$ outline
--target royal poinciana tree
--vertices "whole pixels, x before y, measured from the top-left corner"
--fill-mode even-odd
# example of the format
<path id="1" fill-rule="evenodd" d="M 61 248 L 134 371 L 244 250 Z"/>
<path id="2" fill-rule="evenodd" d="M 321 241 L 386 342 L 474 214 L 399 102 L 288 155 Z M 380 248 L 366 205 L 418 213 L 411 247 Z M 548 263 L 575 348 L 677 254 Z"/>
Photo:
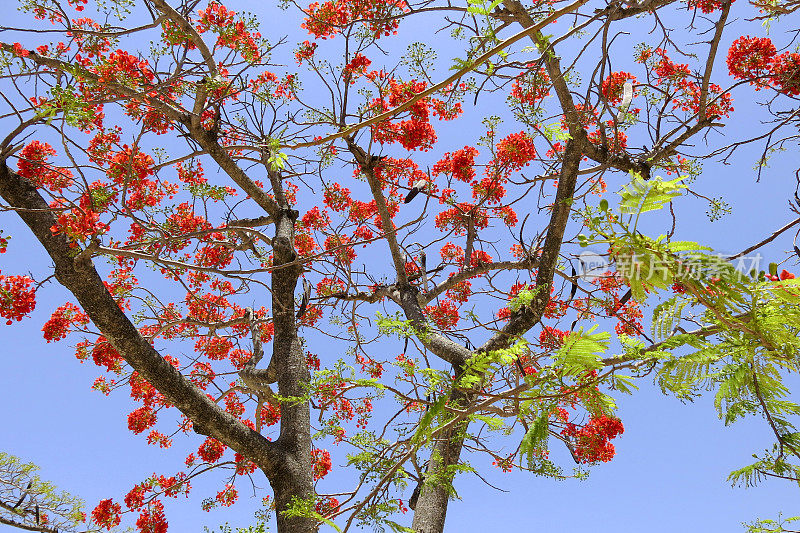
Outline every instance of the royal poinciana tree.
<path id="1" fill-rule="evenodd" d="M 791 227 L 764 228 L 765 241 L 742 244 L 743 254 L 721 258 L 696 242 L 675 241 L 674 201 L 706 202 L 713 219 L 725 213 L 723 200 L 700 198 L 690 184 L 703 177 L 700 161 L 712 166 L 753 141 L 765 148 L 761 166 L 777 149 L 796 150 L 800 57 L 779 28 L 796 26 L 797 3 L 647 0 L 636 2 L 426 2 L 347 0 L 282 5 L 295 28 L 273 23 L 263 28 L 239 6 L 212 1 L 22 0 L 25 22 L 2 33 L 3 98 L 0 173 L 1 217 L 20 217 L 31 233 L 1 235 L 0 313 L 9 330 L 26 317 L 57 282 L 72 294 L 42 327 L 42 335 L 99 366 L 94 388 L 102 394 L 129 394 L 140 406 L 126 415 L 129 429 L 153 446 L 185 448 L 186 463 L 102 501 L 87 516 L 44 500 L 12 461 L 2 498 L 3 521 L 40 531 L 114 528 L 129 515 L 140 531 L 166 531 L 165 500 L 191 491 L 193 478 L 225 472 L 219 492 L 202 506 L 232 506 L 241 487 L 266 476 L 279 533 L 316 531 L 325 522 L 347 531 L 366 524 L 441 533 L 456 474 L 492 466 L 563 479 L 615 456 L 612 441 L 624 431 L 610 393 L 630 392 L 635 377 L 655 372 L 665 390 L 689 399 L 699 387 L 713 387 L 726 422 L 751 413 L 767 417 L 776 447 L 732 475 L 733 482 L 752 483 L 767 475 L 797 480 L 799 443 L 790 418 L 799 411 L 781 380 L 797 368 L 800 293 L 789 267 L 739 268 L 747 255 L 775 239 L 791 239 Z M 734 96 L 764 102 L 762 129 L 723 129 L 735 117 Z M 35 238 L 53 264 L 29 265 L 14 248 Z M 588 248 L 613 266 L 590 271 L 577 259 Z M 556 464 L 549 455 L 556 445 L 567 448 L 575 464 Z M 640 216 L 665 229 L 661 237 L 639 231 Z M 764 19 L 772 23 L 772 37 L 751 37 L 740 26 L 760 36 Z M 334 467 L 352 472 L 322 481 Z"/>

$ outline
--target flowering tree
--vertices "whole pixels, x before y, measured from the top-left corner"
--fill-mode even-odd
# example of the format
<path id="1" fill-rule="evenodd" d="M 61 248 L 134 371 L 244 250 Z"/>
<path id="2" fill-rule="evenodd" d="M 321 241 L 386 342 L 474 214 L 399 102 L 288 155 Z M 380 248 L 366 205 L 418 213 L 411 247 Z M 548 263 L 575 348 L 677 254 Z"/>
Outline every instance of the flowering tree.
<path id="1" fill-rule="evenodd" d="M 796 141 L 797 112 L 783 110 L 800 96 L 800 56 L 765 37 L 727 37 L 733 3 L 721 0 L 614 2 L 428 2 L 341 0 L 281 6 L 301 19 L 294 33 L 261 35 L 255 18 L 218 2 L 21 0 L 28 19 L 15 40 L 0 42 L 4 74 L 4 132 L 0 147 L 0 191 L 6 216 L 20 216 L 53 262 L 29 275 L 0 273 L 0 315 L 11 324 L 28 316 L 53 278 L 75 297 L 56 307 L 41 331 L 48 343 L 72 339 L 78 360 L 92 360 L 102 371 L 92 387 L 103 394 L 126 390 L 141 406 L 126 415 L 129 429 L 158 447 L 181 446 L 188 455 L 177 473 L 154 474 L 124 495 L 102 500 L 90 514 L 91 527 L 112 529 L 130 512 L 140 531 L 166 531 L 165 499 L 190 492 L 193 478 L 220 470 L 227 477 L 205 507 L 233 505 L 244 478 L 266 476 L 279 533 L 315 531 L 324 522 L 346 530 L 363 524 L 441 533 L 456 474 L 470 470 L 463 458 L 486 456 L 499 468 L 561 478 L 614 457 L 613 440 L 624 431 L 609 390 L 630 392 L 633 378 L 657 371 L 664 388 L 689 398 L 699 386 L 717 385 L 720 412 L 728 421 L 752 412 L 767 415 L 775 432 L 776 450 L 733 476 L 749 483 L 767 474 L 797 479 L 797 440 L 782 376 L 797 369 L 798 290 L 789 271 L 741 273 L 734 261 L 785 234 L 799 219 L 736 256 L 721 259 L 696 242 L 674 241 L 673 200 L 696 196 L 689 183 L 702 175 L 698 162 L 724 158 L 749 141 L 765 142 L 765 155 Z M 732 90 L 765 98 L 775 122 L 763 131 L 703 142 L 734 117 Z M 756 1 L 735 8 L 780 26 L 799 6 Z M 414 24 L 431 24 L 451 32 L 436 48 L 415 41 Z M 633 51 L 615 43 L 634 21 L 654 26 Z M 332 486 L 322 481 L 345 453 L 353 484 Z M 549 456 L 553 444 L 566 446 L 578 467 L 570 474 Z M 588 248 L 615 268 L 589 271 L 577 261 Z M 637 227 L 642 214 L 672 230 L 649 238 Z M 14 258 L 14 243 L 31 235 L 0 235 L 0 251 Z M 725 201 L 707 198 L 712 219 L 724 215 Z M 21 512 L 18 522 L 43 532 L 48 526 Z M 651 334 L 643 326 L 647 298 L 653 301 Z M 666 21 L 689 29 L 677 42 Z M 459 59 L 443 63 L 436 54 L 455 50 Z"/>

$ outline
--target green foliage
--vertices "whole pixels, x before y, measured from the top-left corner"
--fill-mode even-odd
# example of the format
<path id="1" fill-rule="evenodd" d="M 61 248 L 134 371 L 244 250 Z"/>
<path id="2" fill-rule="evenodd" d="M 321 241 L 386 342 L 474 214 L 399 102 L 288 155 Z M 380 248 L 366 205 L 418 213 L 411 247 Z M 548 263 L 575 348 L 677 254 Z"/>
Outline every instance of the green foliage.
<path id="1" fill-rule="evenodd" d="M 747 533 L 797 533 L 799 525 L 793 525 L 794 522 L 800 522 L 800 516 L 783 518 L 779 515 L 778 520 L 766 519 L 759 519 L 749 524 L 743 524 L 747 529 Z"/>
<path id="2" fill-rule="evenodd" d="M 661 209 L 674 198 L 681 195 L 687 187 L 680 183 L 685 177 L 679 177 L 673 180 L 665 181 L 659 176 L 646 181 L 641 175 L 632 172 L 630 181 L 620 194 L 621 198 L 620 209 L 623 214 L 640 213 Z"/>
<path id="3" fill-rule="evenodd" d="M 653 239 L 636 230 L 641 214 L 661 209 L 684 191 L 683 177 L 668 182 L 658 178 L 645 182 L 639 175 L 632 175 L 632 181 L 622 190 L 619 213 L 612 211 L 604 201 L 598 213 L 589 208 L 585 212 L 591 234 L 578 237 L 583 246 L 601 244 L 609 246 L 618 272 L 630 286 L 634 299 L 641 302 L 674 284 L 675 294 L 661 301 L 653 308 L 651 326 L 655 344 L 649 348 L 641 342 L 620 337 L 624 352 L 614 360 L 633 362 L 633 369 L 656 365 L 658 382 L 663 391 L 688 402 L 706 391 L 713 391 L 715 409 L 720 419 L 727 425 L 748 416 L 765 417 L 775 437 L 774 448 L 754 457 L 755 462 L 732 471 L 728 480 L 735 485 L 752 486 L 769 477 L 778 477 L 800 483 L 800 435 L 795 427 L 800 407 L 792 398 L 786 380 L 800 370 L 800 280 L 769 281 L 763 273 L 745 275 L 723 256 L 713 254 L 711 249 L 692 241 L 671 241 L 665 234 Z M 590 355 L 591 349 L 584 350 L 581 357 L 564 360 L 562 351 L 568 353 L 572 333 L 557 357 L 567 373 L 572 363 L 575 373 L 598 364 Z M 616 375 L 611 385 L 623 392 L 630 392 L 629 381 Z M 690 332 L 683 327 L 687 315 L 691 318 Z M 779 269 L 773 263 L 769 270 L 774 279 Z M 526 447 L 533 437 L 526 435 Z"/>
<path id="4" fill-rule="evenodd" d="M 46 513 L 49 520 L 48 525 L 63 532 L 84 530 L 84 501 L 64 491 L 59 491 L 52 483 L 42 480 L 38 475 L 39 467 L 32 463 L 25 463 L 19 458 L 0 451 L 0 500 L 4 505 L 0 507 L 0 518 L 24 525 L 26 530 L 38 527 L 35 518 L 35 509 L 37 505 L 41 513 Z"/>
<path id="5" fill-rule="evenodd" d="M 377 311 L 377 324 L 379 332 L 384 335 L 397 335 L 401 340 L 410 337 L 415 336 L 423 340 L 428 336 L 427 330 L 419 330 L 412 325 L 411 321 L 403 318 L 401 313 L 397 311 L 394 315 L 386 316 Z M 427 323 L 424 328 L 431 327 Z"/>
<path id="6" fill-rule="evenodd" d="M 593 370 L 598 370 L 604 365 L 599 357 L 609 349 L 610 334 L 606 332 L 592 333 L 599 327 L 595 324 L 585 334 L 582 329 L 576 332 L 572 332 L 565 339 L 554 358 L 553 364 L 557 367 L 567 376 L 579 376 Z"/>
<path id="7" fill-rule="evenodd" d="M 674 327 L 680 322 L 682 310 L 689 304 L 689 300 L 684 298 L 680 298 L 676 296 L 656 306 L 653 312 L 651 327 L 652 334 L 656 340 L 663 340 L 673 335 Z"/>
<path id="8" fill-rule="evenodd" d="M 333 521 L 326 518 L 317 512 L 315 509 L 316 500 L 313 498 L 304 499 L 296 497 L 292 497 L 291 501 L 285 510 L 279 511 L 287 518 L 311 517 L 314 518 L 320 522 L 328 525 L 336 530 L 336 531 L 341 532 L 341 530 Z"/>
<path id="9" fill-rule="evenodd" d="M 547 457 L 549 433 L 549 417 L 546 413 L 542 413 L 530 426 L 520 444 L 520 457 L 526 459 L 527 463 L 527 468 L 533 471 L 543 470 L 546 464 L 550 462 L 545 458 Z"/>
<path id="10" fill-rule="evenodd" d="M 474 14 L 487 15 L 491 13 L 495 8 L 501 4 L 503 0 L 495 0 L 488 4 L 485 0 L 468 0 L 468 7 L 467 9 L 469 13 Z"/>
<path id="11" fill-rule="evenodd" d="M 267 162 L 269 164 L 272 171 L 276 172 L 284 169 L 289 156 L 285 153 L 280 151 L 280 140 L 277 138 L 268 138 L 266 145 L 269 154 Z"/>

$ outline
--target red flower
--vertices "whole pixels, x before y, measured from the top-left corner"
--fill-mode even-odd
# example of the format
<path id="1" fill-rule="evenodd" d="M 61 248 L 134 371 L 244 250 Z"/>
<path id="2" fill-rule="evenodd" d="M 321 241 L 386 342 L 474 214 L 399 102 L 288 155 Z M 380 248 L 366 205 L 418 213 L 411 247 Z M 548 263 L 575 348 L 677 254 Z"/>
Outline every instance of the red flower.
<path id="1" fill-rule="evenodd" d="M 71 171 L 54 167 L 47 162 L 48 157 L 57 154 L 50 144 L 37 141 L 32 141 L 19 152 L 18 169 L 18 174 L 30 180 L 38 187 L 45 187 L 51 190 L 59 192 L 73 183 Z"/>
<path id="2" fill-rule="evenodd" d="M 315 508 L 316 512 L 324 517 L 329 517 L 338 511 L 340 504 L 337 498 L 330 497 L 325 499 L 321 500 L 316 503 Z"/>
<path id="3" fill-rule="evenodd" d="M 337 183 L 333 183 L 331 186 L 326 188 L 324 194 L 324 202 L 328 207 L 337 212 L 346 210 L 352 202 L 350 198 L 350 190 Z"/>
<path id="4" fill-rule="evenodd" d="M 604 415 L 597 417 L 592 416 L 587 424 L 581 427 L 571 423 L 562 431 L 562 435 L 571 438 L 574 445 L 574 451 L 576 456 L 581 463 L 609 462 L 615 454 L 614 445 L 608 442 L 624 432 L 623 423 L 617 418 Z"/>
<path id="5" fill-rule="evenodd" d="M 128 427 L 133 433 L 138 434 L 151 427 L 156 423 L 157 419 L 156 413 L 150 408 L 146 406 L 142 406 L 129 414 L 128 419 Z"/>
<path id="6" fill-rule="evenodd" d="M 344 68 L 344 72 L 346 76 L 350 76 L 350 83 L 355 83 L 355 79 L 358 75 L 366 73 L 366 69 L 371 65 L 371 61 L 360 53 L 356 53 L 354 57 Z"/>
<path id="7" fill-rule="evenodd" d="M 688 4 L 690 6 L 688 7 L 699 8 L 703 13 L 707 14 L 722 8 L 723 4 L 723 0 L 689 0 Z"/>
<path id="8" fill-rule="evenodd" d="M 15 55 L 22 57 L 26 57 L 30 55 L 30 53 L 28 50 L 24 49 L 20 43 L 17 42 L 13 44 L 13 50 Z"/>
<path id="9" fill-rule="evenodd" d="M 612 105 L 616 105 L 622 101 L 623 95 L 623 89 L 625 81 L 629 81 L 635 84 L 636 82 L 636 77 L 631 73 L 619 71 L 621 72 L 613 72 L 603 81 L 601 89 L 603 95 Z"/>
<path id="10" fill-rule="evenodd" d="M 510 135 L 501 140 L 496 147 L 496 155 L 495 159 L 492 163 L 497 167 L 499 171 L 506 173 L 518 170 L 529 164 L 530 161 L 536 158 L 536 151 L 533 142 L 533 138 L 524 132 L 518 132 Z"/>
<path id="11" fill-rule="evenodd" d="M 218 492 L 215 499 L 218 503 L 224 506 L 228 507 L 234 504 L 238 498 L 238 492 L 235 487 L 231 484 L 227 484 L 222 491 Z"/>
<path id="12" fill-rule="evenodd" d="M 785 94 L 793 96 L 800 95 L 800 54 L 796 53 L 785 52 L 774 58 L 771 67 L 771 75 L 770 80 L 777 86 L 779 91 Z"/>
<path id="13" fill-rule="evenodd" d="M 311 43 L 307 40 L 301 44 L 299 48 L 295 53 L 295 57 L 298 64 L 300 64 L 304 61 L 313 58 L 315 52 L 317 47 L 317 43 Z"/>
<path id="14" fill-rule="evenodd" d="M 425 308 L 425 311 L 429 318 L 436 324 L 439 329 L 444 330 L 452 329 L 457 325 L 459 318 L 458 308 L 454 302 L 445 299 L 436 305 L 430 305 Z"/>
<path id="15" fill-rule="evenodd" d="M 541 100 L 549 94 L 551 85 L 550 78 L 543 67 L 538 69 L 533 69 L 528 72 L 517 77 L 512 84 L 512 89 L 510 95 L 510 99 L 520 104 L 534 107 L 538 105 Z"/>
<path id="16" fill-rule="evenodd" d="M 149 484 L 142 483 L 131 489 L 124 499 L 126 506 L 130 509 L 137 509 L 143 505 L 147 492 L 153 489 Z"/>
<path id="17" fill-rule="evenodd" d="M 260 409 L 260 419 L 262 424 L 268 426 L 274 425 L 279 421 L 281 417 L 280 407 L 279 403 L 274 405 L 269 402 L 265 402 Z"/>
<path id="18" fill-rule="evenodd" d="M 539 337 L 541 346 L 546 349 L 551 351 L 558 350 L 563 344 L 565 338 L 569 335 L 569 331 L 562 331 L 552 327 L 545 326 Z"/>
<path id="19" fill-rule="evenodd" d="M 202 460 L 208 463 L 213 463 L 219 460 L 222 456 L 225 450 L 225 446 L 217 440 L 209 436 L 201 445 L 198 449 L 198 454 Z"/>
<path id="20" fill-rule="evenodd" d="M 324 478 L 329 473 L 332 468 L 332 464 L 330 454 L 327 450 L 317 449 L 313 449 L 311 452 L 311 457 L 313 464 L 313 475 L 314 481 Z"/>
<path id="21" fill-rule="evenodd" d="M 441 160 L 434 164 L 432 168 L 432 174 L 435 175 L 442 173 L 449 175 L 458 180 L 464 182 L 470 182 L 475 178 L 474 161 L 479 152 L 473 147 L 465 146 L 465 147 L 452 153 L 447 152 Z"/>
<path id="22" fill-rule="evenodd" d="M 92 519 L 98 526 L 103 527 L 109 530 L 119 524 L 121 520 L 120 516 L 121 508 L 120 504 L 114 503 L 112 499 L 105 499 L 100 501 L 100 502 L 92 512 Z"/>
<path id="23" fill-rule="evenodd" d="M 20 321 L 34 310 L 36 304 L 35 297 L 35 288 L 32 288 L 33 280 L 27 276 L 5 276 L 0 273 L 0 317 L 7 319 L 6 325 L 11 325 L 13 320 Z"/>
<path id="24" fill-rule="evenodd" d="M 137 528 L 142 532 L 153 533 L 166 533 L 168 529 L 168 523 L 164 514 L 163 504 L 157 500 L 150 503 L 147 509 L 141 513 L 136 523 Z"/>
<path id="25" fill-rule="evenodd" d="M 727 64 L 730 74 L 737 79 L 755 80 L 769 73 L 773 58 L 776 54 L 776 48 L 769 38 L 757 38 L 743 35 L 734 41 L 728 51 Z"/>

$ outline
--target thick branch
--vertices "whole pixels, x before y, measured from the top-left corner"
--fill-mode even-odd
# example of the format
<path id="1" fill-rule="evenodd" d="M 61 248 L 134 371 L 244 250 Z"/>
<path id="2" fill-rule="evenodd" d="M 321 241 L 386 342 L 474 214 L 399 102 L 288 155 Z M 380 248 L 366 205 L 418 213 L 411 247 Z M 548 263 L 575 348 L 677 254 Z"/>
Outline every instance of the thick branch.
<path id="1" fill-rule="evenodd" d="M 471 352 L 459 344 L 433 331 L 428 331 L 428 324 L 421 307 L 419 290 L 410 284 L 405 269 L 405 263 L 398 244 L 393 222 L 390 217 L 385 198 L 379 182 L 374 172 L 375 158 L 367 153 L 348 139 L 348 146 L 366 177 L 368 181 L 380 215 L 382 224 L 397 274 L 397 284 L 399 295 L 395 295 L 405 314 L 415 328 L 422 333 L 418 337 L 425 347 L 442 359 L 456 366 L 460 365 L 470 357 Z"/>
<path id="2" fill-rule="evenodd" d="M 56 279 L 73 294 L 94 323 L 129 365 L 151 384 L 193 422 L 196 431 L 215 438 L 252 460 L 270 477 L 283 460 L 276 445 L 223 410 L 162 357 L 140 333 L 119 307 L 88 257 L 75 258 L 75 250 L 63 234 L 54 235 L 50 228 L 58 223 L 45 201 L 31 182 L 10 170 L 5 163 L 0 162 L 0 196 L 12 206 L 19 209 L 18 214 L 38 239 L 54 262 Z"/>
<path id="3" fill-rule="evenodd" d="M 569 140 L 564 151 L 562 168 L 559 177 L 557 192 L 541 255 L 538 262 L 538 272 L 534 289 L 536 293 L 530 306 L 525 306 L 513 315 L 505 326 L 482 346 L 480 350 L 489 351 L 507 347 L 539 322 L 549 301 L 554 276 L 564 234 L 571 210 L 580 162 L 583 155 L 582 147 L 589 143 L 582 129 L 578 137 Z"/>

